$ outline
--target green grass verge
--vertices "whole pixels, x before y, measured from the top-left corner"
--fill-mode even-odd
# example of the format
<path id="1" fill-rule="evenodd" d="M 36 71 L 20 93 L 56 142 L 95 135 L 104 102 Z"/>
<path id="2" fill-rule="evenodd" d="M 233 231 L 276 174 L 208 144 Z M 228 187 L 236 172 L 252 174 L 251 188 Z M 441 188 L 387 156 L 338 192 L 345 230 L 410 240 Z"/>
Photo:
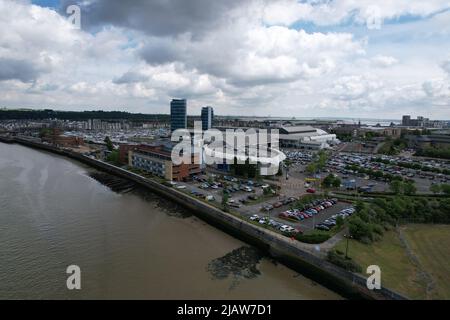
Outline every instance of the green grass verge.
<path id="1" fill-rule="evenodd" d="M 404 233 L 407 241 L 418 260 L 421 266 L 431 277 L 433 283 L 429 291 L 428 299 L 450 299 L 450 225 L 434 225 L 412 224 L 404 227 Z"/>
<path id="2" fill-rule="evenodd" d="M 390 231 L 385 233 L 381 240 L 370 245 L 366 245 L 354 240 L 349 240 L 349 246 L 348 255 L 363 268 L 363 273 L 365 276 L 365 271 L 369 265 L 378 265 L 381 269 L 381 277 L 382 285 L 414 299 L 424 299 L 426 296 L 426 283 L 419 275 L 420 270 L 412 263 L 403 245 L 395 231 Z M 342 240 L 334 247 L 344 253 L 346 249 L 346 240 Z"/>

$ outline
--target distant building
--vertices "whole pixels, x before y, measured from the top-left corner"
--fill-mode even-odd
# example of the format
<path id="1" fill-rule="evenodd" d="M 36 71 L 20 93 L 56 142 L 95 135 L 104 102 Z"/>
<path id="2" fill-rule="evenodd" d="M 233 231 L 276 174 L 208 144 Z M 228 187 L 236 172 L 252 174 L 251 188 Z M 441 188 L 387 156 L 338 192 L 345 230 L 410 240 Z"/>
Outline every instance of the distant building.
<path id="1" fill-rule="evenodd" d="M 52 128 L 51 133 L 46 135 L 42 137 L 42 141 L 59 147 L 77 147 L 84 144 L 84 141 L 82 137 L 75 136 L 71 135 L 66 135 L 62 134 L 60 129 L 56 128 Z"/>
<path id="2" fill-rule="evenodd" d="M 186 100 L 184 99 L 173 99 L 170 104 L 171 110 L 171 115 L 170 113 L 171 119 L 171 132 L 172 132 L 178 129 L 186 129 L 187 127 L 187 111 Z"/>
<path id="3" fill-rule="evenodd" d="M 446 121 L 438 120 L 431 120 L 422 116 L 417 116 L 417 119 L 413 119 L 408 115 L 404 115 L 402 118 L 402 126 L 411 127 L 435 128 L 444 128 L 448 126 L 448 124 Z"/>
<path id="4" fill-rule="evenodd" d="M 331 134 L 321 129 L 319 129 L 309 126 L 284 126 L 279 128 L 279 137 L 280 143 L 282 147 L 290 148 L 311 149 L 325 149 L 330 148 L 330 145 L 337 144 L 340 142 L 336 137 L 336 134 Z"/>
<path id="5" fill-rule="evenodd" d="M 138 144 L 134 143 L 122 143 L 120 144 L 119 145 L 119 162 L 122 164 L 127 164 L 129 163 L 128 158 L 129 160 L 129 152 L 137 149 L 138 148 Z"/>
<path id="6" fill-rule="evenodd" d="M 214 115 L 213 108 L 209 106 L 202 108 L 201 112 L 202 130 L 206 131 L 207 130 L 212 128 Z"/>
<path id="7" fill-rule="evenodd" d="M 434 134 L 430 135 L 407 135 L 406 138 L 408 141 L 410 147 L 415 148 L 421 149 L 429 147 L 442 148 L 446 148 L 450 147 L 450 136 L 444 135 L 437 135 Z"/>
<path id="8" fill-rule="evenodd" d="M 362 127 L 358 129 L 358 135 L 362 136 L 366 136 L 367 133 L 372 133 L 377 135 L 378 136 L 386 136 L 393 137 L 397 138 L 401 136 L 401 130 L 400 128 L 392 127 L 384 127 L 369 126 L 365 127 Z"/>
<path id="9" fill-rule="evenodd" d="M 411 116 L 409 115 L 403 115 L 402 120 L 402 126 L 410 126 L 411 120 Z"/>
<path id="10" fill-rule="evenodd" d="M 140 145 L 128 151 L 128 157 L 129 165 L 142 170 L 171 181 L 181 181 L 188 180 L 193 175 L 199 174 L 201 170 L 200 169 L 198 156 L 193 154 L 191 157 L 191 164 L 187 164 L 173 165 L 171 158 L 171 145 Z"/>

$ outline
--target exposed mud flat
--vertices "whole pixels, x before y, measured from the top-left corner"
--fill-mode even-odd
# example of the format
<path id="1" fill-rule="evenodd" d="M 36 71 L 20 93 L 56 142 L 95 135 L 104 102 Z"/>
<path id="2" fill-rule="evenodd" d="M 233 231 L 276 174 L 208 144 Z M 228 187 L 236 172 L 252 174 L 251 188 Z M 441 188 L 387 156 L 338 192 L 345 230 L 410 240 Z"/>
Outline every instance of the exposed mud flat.
<path id="1" fill-rule="evenodd" d="M 222 280 L 224 279 L 231 278 L 232 282 L 231 289 L 237 285 L 241 279 L 253 279 L 259 276 L 261 273 L 258 268 L 258 264 L 264 255 L 257 249 L 252 247 L 244 246 L 234 250 L 222 257 L 215 259 L 208 264 L 207 269 L 212 275 L 214 279 Z"/>
<path id="2" fill-rule="evenodd" d="M 107 173 L 101 172 L 95 170 L 88 172 L 88 175 L 95 180 L 106 186 L 116 193 L 132 193 L 140 197 L 146 201 L 155 204 L 155 208 L 161 209 L 165 213 L 170 216 L 184 219 L 192 216 L 193 214 L 181 206 L 146 189 L 134 183 Z"/>
<path id="3" fill-rule="evenodd" d="M 90 177 L 111 189 L 113 191 L 119 193 L 127 193 L 133 191 L 136 187 L 135 183 L 122 178 L 117 177 L 113 175 L 107 173 L 96 171 L 91 171 L 88 173 Z"/>
<path id="4" fill-rule="evenodd" d="M 188 218 L 194 216 L 191 212 L 178 204 L 158 195 L 158 194 L 152 192 L 147 189 L 139 187 L 133 190 L 133 194 L 137 195 L 146 201 L 154 204 L 156 208 L 163 212 L 169 216 L 183 219 Z"/>

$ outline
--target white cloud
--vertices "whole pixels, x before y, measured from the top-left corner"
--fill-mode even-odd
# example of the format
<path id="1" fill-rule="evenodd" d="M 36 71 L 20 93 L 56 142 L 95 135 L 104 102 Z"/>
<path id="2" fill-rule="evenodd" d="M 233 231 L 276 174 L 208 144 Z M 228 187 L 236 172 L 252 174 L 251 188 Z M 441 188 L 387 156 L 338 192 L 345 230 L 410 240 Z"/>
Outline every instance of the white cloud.
<path id="1" fill-rule="evenodd" d="M 374 56 L 371 60 L 374 66 L 381 67 L 389 67 L 399 62 L 398 61 L 396 58 L 390 56 L 378 55 L 376 56 Z"/>
<path id="2" fill-rule="evenodd" d="M 165 22 L 161 15 L 157 24 L 142 19 L 143 1 L 135 4 L 118 22 L 113 19 L 97 26 L 96 32 L 73 29 L 64 17 L 52 10 L 32 5 L 27 1 L 0 0 L 0 11 L 9 13 L 0 16 L 0 105 L 84 109 L 93 107 L 146 112 L 168 112 L 168 102 L 173 97 L 188 97 L 191 112 L 197 113 L 202 105 L 214 105 L 217 114 L 234 114 L 296 116 L 368 115 L 375 113 L 377 117 L 400 115 L 406 110 L 418 109 L 442 117 L 448 116 L 450 61 L 448 57 L 450 26 L 448 11 L 420 21 L 386 26 L 368 31 L 364 26 L 376 12 L 370 7 L 378 4 L 382 21 L 407 15 L 426 17 L 446 8 L 448 1 L 308 1 L 300 3 L 288 0 L 272 1 L 261 0 L 235 1 L 228 7 L 225 2 L 220 2 L 221 11 L 211 9 L 212 18 L 192 21 L 191 10 L 202 3 L 195 0 L 191 7 L 186 5 L 177 12 L 181 22 Z M 313 23 L 317 26 L 346 24 L 350 27 L 329 28 L 321 32 L 309 32 L 292 26 L 296 21 Z M 120 14 L 124 2 L 112 1 L 115 14 Z M 167 6 L 176 8 L 176 1 L 170 0 Z M 165 8 L 160 15 L 172 12 Z"/>
<path id="3" fill-rule="evenodd" d="M 449 59 L 443 62 L 442 62 L 441 66 L 444 71 L 450 76 L 450 57 Z"/>
<path id="4" fill-rule="evenodd" d="M 312 22 L 318 25 L 324 26 L 329 25 L 337 25 L 352 19 L 357 24 L 365 25 L 370 29 L 378 29 L 380 23 L 387 19 L 394 19 L 406 15 L 424 17 L 437 13 L 441 11 L 450 9 L 450 3 L 446 0 L 413 1 L 411 0 L 361 0 L 357 1 L 353 0 L 311 0 L 303 2 L 292 0 L 282 0 L 278 1 L 269 1 L 265 9 L 264 21 L 269 24 L 274 24 L 291 25 L 297 21 Z"/>

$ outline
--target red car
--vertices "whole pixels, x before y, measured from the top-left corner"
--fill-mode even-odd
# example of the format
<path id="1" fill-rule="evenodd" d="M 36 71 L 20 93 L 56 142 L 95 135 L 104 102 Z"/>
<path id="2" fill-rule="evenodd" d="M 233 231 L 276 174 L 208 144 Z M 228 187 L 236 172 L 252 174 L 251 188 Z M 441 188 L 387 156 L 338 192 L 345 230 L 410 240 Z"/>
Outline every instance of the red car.
<path id="1" fill-rule="evenodd" d="M 305 191 L 308 193 L 315 193 L 316 191 L 316 190 L 312 188 L 309 188 Z"/>

